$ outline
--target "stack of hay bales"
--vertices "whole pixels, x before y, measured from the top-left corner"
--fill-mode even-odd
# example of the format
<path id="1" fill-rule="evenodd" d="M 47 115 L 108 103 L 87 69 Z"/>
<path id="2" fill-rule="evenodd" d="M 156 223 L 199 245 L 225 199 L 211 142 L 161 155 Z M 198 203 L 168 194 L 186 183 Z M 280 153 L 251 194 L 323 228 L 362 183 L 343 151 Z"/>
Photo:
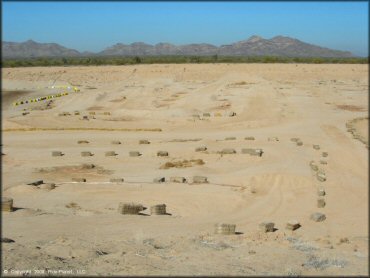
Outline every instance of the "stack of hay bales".
<path id="1" fill-rule="evenodd" d="M 11 198 L 6 197 L 2 197 L 2 211 L 12 212 L 13 210 L 13 199 Z"/>
<path id="2" fill-rule="evenodd" d="M 123 183 L 124 181 L 124 179 L 122 178 L 112 178 L 111 177 L 110 182 L 115 183 Z"/>
<path id="3" fill-rule="evenodd" d="M 263 153 L 263 150 L 261 149 L 243 148 L 241 152 L 244 154 L 247 154 L 255 156 L 259 156 L 261 157 Z"/>
<path id="4" fill-rule="evenodd" d="M 119 203 L 118 212 L 118 213 L 122 214 L 137 215 L 139 214 L 139 212 L 145 209 L 142 204 L 128 203 L 121 203 L 123 202 Z"/>
<path id="5" fill-rule="evenodd" d="M 320 146 L 318 145 L 313 145 L 313 149 L 318 150 L 320 150 Z"/>
<path id="6" fill-rule="evenodd" d="M 51 190 L 55 189 L 55 183 L 44 183 L 46 184 L 42 184 L 38 187 L 41 189 L 50 191 Z"/>
<path id="7" fill-rule="evenodd" d="M 85 163 L 81 165 L 81 168 L 84 169 L 91 169 L 95 168 L 95 165 L 93 164 L 89 164 Z"/>
<path id="8" fill-rule="evenodd" d="M 143 140 L 139 140 L 139 144 L 150 144 L 150 142 L 148 140 L 144 139 Z"/>
<path id="9" fill-rule="evenodd" d="M 259 224 L 259 227 L 261 231 L 266 233 L 267 232 L 274 232 L 274 225 L 276 225 L 272 222 L 266 221 L 267 222 L 263 222 Z"/>
<path id="10" fill-rule="evenodd" d="M 105 153 L 105 156 L 115 156 L 119 154 L 115 153 L 115 151 L 109 151 Z"/>
<path id="11" fill-rule="evenodd" d="M 311 161 L 309 165 L 310 165 L 311 170 L 315 171 L 316 173 L 319 169 L 317 165 L 316 165 L 314 161 Z"/>
<path id="12" fill-rule="evenodd" d="M 244 138 L 246 140 L 255 140 L 255 137 L 249 136 Z"/>
<path id="13" fill-rule="evenodd" d="M 96 113 L 92 111 L 88 113 L 90 114 L 88 115 L 92 115 L 92 116 L 96 114 Z"/>
<path id="14" fill-rule="evenodd" d="M 289 220 L 291 221 L 288 221 L 286 225 L 286 229 L 294 231 L 295 230 L 299 228 L 300 227 L 301 227 L 300 223 L 298 221 L 294 220 Z"/>
<path id="15" fill-rule="evenodd" d="M 157 156 L 164 157 L 164 156 L 168 156 L 168 152 L 166 151 L 158 151 L 157 154 Z"/>
<path id="16" fill-rule="evenodd" d="M 226 137 L 225 140 L 236 140 L 236 137 Z"/>
<path id="17" fill-rule="evenodd" d="M 300 140 L 296 142 L 297 147 L 298 146 L 302 146 L 303 144 L 304 143 Z"/>
<path id="18" fill-rule="evenodd" d="M 170 180 L 170 182 L 177 183 L 184 183 L 186 182 L 186 178 L 182 177 L 171 177 Z"/>
<path id="19" fill-rule="evenodd" d="M 225 149 L 224 149 L 219 153 L 224 154 L 236 154 L 236 153 L 235 149 L 227 148 Z"/>
<path id="20" fill-rule="evenodd" d="M 82 153 L 81 151 L 81 155 L 82 157 L 93 156 L 93 154 L 89 151 L 83 151 Z"/>
<path id="21" fill-rule="evenodd" d="M 52 151 L 52 156 L 54 157 L 61 156 L 65 155 L 60 151 Z"/>
<path id="22" fill-rule="evenodd" d="M 310 219 L 316 222 L 321 222 L 325 220 L 326 218 L 325 214 L 317 212 L 312 214 L 311 213 Z"/>
<path id="23" fill-rule="evenodd" d="M 227 235 L 231 235 L 235 234 L 236 225 L 234 224 L 230 224 L 220 223 L 215 225 L 215 233 L 218 234 Z"/>
<path id="24" fill-rule="evenodd" d="M 204 183 L 208 183 L 208 181 L 207 177 L 201 176 L 194 176 L 193 179 L 193 183 L 198 184 Z"/>
<path id="25" fill-rule="evenodd" d="M 111 140 L 111 144 L 117 144 L 115 145 L 121 144 L 121 142 L 117 140 L 113 140 L 112 142 Z"/>
<path id="26" fill-rule="evenodd" d="M 153 181 L 155 183 L 161 183 L 165 182 L 165 177 L 156 177 L 158 178 L 154 178 Z"/>
<path id="27" fill-rule="evenodd" d="M 151 210 L 151 215 L 164 215 L 168 214 L 166 212 L 166 205 L 164 204 L 160 204 L 152 206 L 151 205 L 150 212 Z"/>
<path id="28" fill-rule="evenodd" d="M 232 111 L 231 110 L 228 114 L 229 117 L 233 117 L 236 116 L 236 113 Z"/>
<path id="29" fill-rule="evenodd" d="M 279 141 L 278 137 L 270 137 L 269 136 L 268 141 Z"/>
<path id="30" fill-rule="evenodd" d="M 80 140 L 76 143 L 81 144 L 87 144 L 90 142 L 86 140 Z"/>
<path id="31" fill-rule="evenodd" d="M 327 157 L 328 155 L 328 153 L 326 152 L 322 152 L 322 157 Z"/>
<path id="32" fill-rule="evenodd" d="M 40 180 L 30 183 L 27 184 L 29 185 L 37 186 L 43 184 L 43 180 Z"/>
<path id="33" fill-rule="evenodd" d="M 138 157 L 142 155 L 139 151 L 130 151 L 129 154 L 130 157 Z"/>
<path id="34" fill-rule="evenodd" d="M 319 187 L 321 188 L 318 188 L 317 193 L 318 196 L 325 196 L 326 194 L 325 189 L 323 187 Z"/>
<path id="35" fill-rule="evenodd" d="M 194 150 L 197 152 L 202 152 L 207 150 L 207 147 L 205 146 L 202 146 L 198 147 Z"/>
<path id="36" fill-rule="evenodd" d="M 86 182 L 86 179 L 84 178 L 72 178 L 72 181 L 75 182 Z"/>
<path id="37" fill-rule="evenodd" d="M 210 117 L 211 116 L 210 113 L 203 113 L 203 117 Z"/>
<path id="38" fill-rule="evenodd" d="M 318 172 L 317 170 L 316 176 L 318 181 L 319 180 L 320 182 L 324 182 L 326 181 L 326 177 L 325 173 L 321 168 Z"/>
<path id="39" fill-rule="evenodd" d="M 320 208 L 324 208 L 326 205 L 325 199 L 322 197 L 321 197 L 317 199 L 317 207 Z"/>

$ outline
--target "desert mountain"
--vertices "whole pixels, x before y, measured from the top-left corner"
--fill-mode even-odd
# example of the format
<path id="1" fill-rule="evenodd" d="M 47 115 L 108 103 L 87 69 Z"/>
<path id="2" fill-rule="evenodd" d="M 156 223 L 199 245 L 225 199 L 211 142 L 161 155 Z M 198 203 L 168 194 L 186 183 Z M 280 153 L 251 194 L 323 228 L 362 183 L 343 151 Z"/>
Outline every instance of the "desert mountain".
<path id="1" fill-rule="evenodd" d="M 25 58 L 36 57 L 65 57 L 78 56 L 82 54 L 76 50 L 67 48 L 55 43 L 38 43 L 32 40 L 27 41 L 22 43 L 10 42 L 2 42 L 2 53 L 3 57 Z"/>
<path id="2" fill-rule="evenodd" d="M 159 43 L 155 45 L 147 44 L 143 42 L 137 42 L 130 44 L 125 44 L 119 43 L 107 48 L 102 51 L 97 53 L 87 52 L 81 53 L 73 49 L 69 49 L 54 43 L 38 43 L 31 40 L 22 43 L 6 42 L 2 42 L 2 51 L 3 57 L 25 58 L 34 57 L 62 57 L 95 55 L 100 56 L 146 56 L 169 55 L 197 55 L 202 56 L 209 55 L 232 56 L 272 56 L 295 57 L 354 57 L 350 52 L 330 49 L 303 42 L 293 38 L 282 36 L 277 36 L 270 39 L 265 39 L 258 36 L 252 36 L 249 39 L 218 47 L 213 45 L 204 43 L 196 44 L 178 45 L 178 46 L 168 43 Z"/>

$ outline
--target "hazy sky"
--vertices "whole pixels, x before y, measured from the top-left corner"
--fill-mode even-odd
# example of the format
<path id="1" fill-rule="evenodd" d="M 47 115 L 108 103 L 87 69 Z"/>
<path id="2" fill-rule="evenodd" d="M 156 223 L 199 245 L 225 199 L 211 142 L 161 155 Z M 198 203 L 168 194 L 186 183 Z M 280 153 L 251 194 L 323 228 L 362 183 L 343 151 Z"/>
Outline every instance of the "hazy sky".
<path id="1" fill-rule="evenodd" d="M 258 35 L 268 39 L 278 35 L 290 36 L 306 42 L 334 49 L 351 51 L 354 55 L 368 56 L 368 2 L 234 2 L 88 2 L 6 2 L 2 1 L 2 40 L 20 42 L 32 39 L 38 42 L 55 42 L 69 48 L 73 48 L 82 51 L 100 51 L 107 47 L 117 43 L 145 42 L 151 44 L 155 44 L 159 42 L 167 42 L 175 44 L 198 43 L 203 42 L 218 45 L 227 44 L 246 39 L 252 35 Z"/>

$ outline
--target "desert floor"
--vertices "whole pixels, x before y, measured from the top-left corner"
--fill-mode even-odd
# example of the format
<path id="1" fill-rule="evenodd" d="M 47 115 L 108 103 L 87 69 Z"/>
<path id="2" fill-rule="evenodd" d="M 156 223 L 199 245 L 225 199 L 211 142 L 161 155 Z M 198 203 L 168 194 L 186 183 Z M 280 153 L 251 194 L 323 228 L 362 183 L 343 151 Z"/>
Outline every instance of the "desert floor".
<path id="1" fill-rule="evenodd" d="M 33 274 L 154 275 L 368 275 L 368 108 L 368 65 L 242 64 L 186 64 L 181 65 L 154 65 L 29 68 L 2 69 L 2 196 L 13 198 L 15 211 L 2 213 L 2 238 L 9 238 L 15 242 L 2 243 L 2 274 L 18 274 L 29 270 Z M 139 215 L 122 215 L 117 210 L 120 202 L 136 202 L 147 208 Z M 68 95 L 39 102 L 13 106 L 14 102 L 66 91 Z M 215 234 L 216 223 L 236 224 L 236 235 Z M 157 204 L 166 204 L 168 215 L 151 215 L 150 207 Z M 275 222 L 276 231 L 267 233 L 260 230 L 259 224 L 265 221 Z M 38 180 L 56 184 L 55 189 L 49 190 L 28 184 Z M 318 188 L 324 188 L 326 206 L 317 208 Z M 263 149 L 262 157 L 242 153 L 243 148 Z M 320 182 L 310 164 L 312 160 L 327 179 Z M 316 223 L 309 217 L 315 212 L 325 213 L 327 219 Z M 286 222 L 297 219 L 301 227 L 293 231 L 286 229 Z M 193 184 L 193 176 L 206 176 L 209 183 Z M 170 182 L 170 178 L 177 176 L 187 178 L 185 183 Z M 77 86 L 80 91 L 57 88 L 53 86 Z M 222 149 L 235 148 L 236 154 L 221 154 Z M 168 151 L 169 157 L 157 157 L 157 151 Z M 153 178 L 166 177 L 165 183 L 154 183 Z M 136 157 L 128 156 L 130 151 L 138 151 L 143 155 Z M 82 157 L 81 151 L 91 151 L 94 156 Z M 109 182 L 113 178 L 124 178 L 124 183 Z M 51 151 L 61 151 L 65 155 L 53 157 Z M 73 182 L 71 178 L 85 178 L 87 182 Z M 291 138 L 299 138 L 304 145 L 297 145 Z M 107 151 L 116 151 L 116 156 L 104 156 Z M 141 139 L 148 139 L 151 144 L 138 144 Z M 95 168 L 85 169 L 84 163 L 94 164 Z M 200 152 L 194 150 L 203 145 L 208 149 Z M 88 144 L 78 144 L 78 140 L 88 140 Z M 120 140 L 121 144 L 112 144 L 112 140 Z M 245 140 L 251 136 L 256 140 Z"/>

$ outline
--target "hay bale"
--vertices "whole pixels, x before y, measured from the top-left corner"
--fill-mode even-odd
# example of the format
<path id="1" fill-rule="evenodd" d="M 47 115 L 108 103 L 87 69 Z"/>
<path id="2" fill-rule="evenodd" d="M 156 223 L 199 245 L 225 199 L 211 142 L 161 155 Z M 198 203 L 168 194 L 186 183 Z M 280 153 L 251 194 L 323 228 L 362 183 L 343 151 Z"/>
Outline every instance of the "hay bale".
<path id="1" fill-rule="evenodd" d="M 200 152 L 208 150 L 207 149 L 207 147 L 205 146 L 199 146 L 201 147 L 197 147 L 195 150 L 196 152 Z"/>
<path id="2" fill-rule="evenodd" d="M 300 223 L 298 221 L 294 220 L 289 220 L 291 221 L 288 221 L 286 225 L 286 229 L 294 231 L 295 230 L 299 228 L 300 227 L 301 227 Z"/>
<path id="3" fill-rule="evenodd" d="M 311 160 L 310 164 L 309 164 L 311 169 L 316 172 L 316 170 L 317 172 L 319 168 L 318 167 L 313 160 L 312 162 Z"/>
<path id="4" fill-rule="evenodd" d="M 326 205 L 325 199 L 323 198 L 318 198 L 317 201 L 317 207 L 320 208 L 324 208 Z"/>
<path id="5" fill-rule="evenodd" d="M 201 176 L 194 176 L 193 179 L 193 183 L 198 184 L 204 183 L 208 183 L 208 181 L 207 177 Z"/>
<path id="6" fill-rule="evenodd" d="M 274 225 L 276 225 L 272 222 L 263 222 L 259 224 L 259 227 L 261 231 L 266 233 L 267 232 L 274 232 Z"/>
<path id="7" fill-rule="evenodd" d="M 52 156 L 54 157 L 61 156 L 65 155 L 60 151 L 52 151 Z"/>
<path id="8" fill-rule="evenodd" d="M 260 149 L 245 148 L 240 151 L 244 154 L 247 154 L 255 156 L 259 156 L 261 157 L 263 153 L 263 151 L 264 150 Z"/>
<path id="9" fill-rule="evenodd" d="M 320 149 L 320 146 L 318 145 L 313 145 L 313 149 L 318 150 Z"/>
<path id="10" fill-rule="evenodd" d="M 231 110 L 228 114 L 229 117 L 233 117 L 236 116 L 236 113 L 232 111 Z"/>
<path id="11" fill-rule="evenodd" d="M 319 182 L 324 182 L 326 181 L 326 177 L 325 173 L 321 170 L 317 172 L 316 176 L 317 180 L 321 181 Z"/>
<path id="12" fill-rule="evenodd" d="M 92 156 L 94 155 L 90 152 L 88 151 L 85 151 L 81 152 L 81 156 L 83 157 Z"/>
<path id="13" fill-rule="evenodd" d="M 255 140 L 255 137 L 249 136 L 244 138 L 246 140 Z"/>
<path id="14" fill-rule="evenodd" d="M 235 149 L 227 148 L 225 150 L 224 148 L 221 152 L 221 154 L 236 154 L 236 153 Z"/>
<path id="15" fill-rule="evenodd" d="M 231 235 L 235 234 L 236 225 L 234 224 L 230 224 L 220 223 L 215 225 L 215 232 L 216 234 Z"/>
<path id="16" fill-rule="evenodd" d="M 168 156 L 168 152 L 166 151 L 158 151 L 157 154 L 157 156 L 162 156 L 160 157 Z"/>
<path id="17" fill-rule="evenodd" d="M 186 178 L 182 177 L 171 177 L 170 180 L 170 182 L 177 183 L 184 183 L 186 182 Z"/>
<path id="18" fill-rule="evenodd" d="M 123 202 L 119 203 L 118 212 L 118 213 L 122 214 L 126 214 L 135 215 L 139 214 L 139 212 L 145 209 L 142 204 L 128 203 L 121 203 Z"/>
<path id="19" fill-rule="evenodd" d="M 310 219 L 316 222 L 321 222 L 325 220 L 326 218 L 325 214 L 317 212 L 312 214 L 311 213 Z"/>
<path id="20" fill-rule="evenodd" d="M 226 137 L 225 140 L 236 140 L 236 137 Z"/>
<path id="21" fill-rule="evenodd" d="M 87 144 L 90 142 L 86 140 L 80 140 L 76 143 L 81 144 Z"/>
<path id="22" fill-rule="evenodd" d="M 203 113 L 203 117 L 210 117 L 211 116 L 210 113 Z"/>
<path id="23" fill-rule="evenodd" d="M 321 187 L 319 189 L 318 187 L 317 194 L 319 196 L 325 196 L 326 194 L 325 189 Z"/>
<path id="24" fill-rule="evenodd" d="M 84 178 L 72 178 L 72 181 L 75 182 L 86 182 L 86 179 Z"/>
<path id="25" fill-rule="evenodd" d="M 327 157 L 328 156 L 328 152 L 322 152 L 322 157 Z"/>
<path id="26" fill-rule="evenodd" d="M 13 199 L 11 198 L 6 197 L 2 197 L 2 211 L 6 211 L 9 212 L 13 211 Z"/>
<path id="27" fill-rule="evenodd" d="M 96 167 L 94 166 L 96 165 L 92 164 L 85 163 L 81 165 L 81 168 L 84 169 L 92 169 Z"/>
<path id="28" fill-rule="evenodd" d="M 46 190 L 51 190 L 55 189 L 55 183 L 44 183 L 46 184 L 42 184 L 38 187 L 41 189 Z"/>
<path id="29" fill-rule="evenodd" d="M 43 180 L 39 180 L 28 184 L 29 185 L 37 186 L 41 184 L 43 184 Z"/>
<path id="30" fill-rule="evenodd" d="M 113 140 L 112 142 L 111 140 L 111 144 L 113 144 L 117 145 L 121 144 L 121 142 L 117 140 Z"/>
<path id="31" fill-rule="evenodd" d="M 129 154 L 130 157 L 137 157 L 143 155 L 138 151 L 130 151 Z"/>
<path id="32" fill-rule="evenodd" d="M 155 183 L 161 183 L 165 182 L 165 177 L 156 177 L 158 178 L 154 178 L 153 181 Z"/>
<path id="33" fill-rule="evenodd" d="M 142 140 L 139 140 L 139 144 L 149 144 L 151 143 L 147 140 L 146 139 Z"/>
<path id="34" fill-rule="evenodd" d="M 115 153 L 115 151 L 107 151 L 109 152 L 105 152 L 105 156 L 115 156 L 119 154 Z"/>
<path id="35" fill-rule="evenodd" d="M 111 177 L 110 182 L 115 183 L 123 183 L 124 181 L 124 179 L 122 178 L 112 178 Z"/>
<path id="36" fill-rule="evenodd" d="M 164 204 L 160 204 L 152 206 L 151 205 L 150 212 L 151 210 L 151 215 L 164 215 L 168 214 L 166 212 L 166 205 Z"/>

